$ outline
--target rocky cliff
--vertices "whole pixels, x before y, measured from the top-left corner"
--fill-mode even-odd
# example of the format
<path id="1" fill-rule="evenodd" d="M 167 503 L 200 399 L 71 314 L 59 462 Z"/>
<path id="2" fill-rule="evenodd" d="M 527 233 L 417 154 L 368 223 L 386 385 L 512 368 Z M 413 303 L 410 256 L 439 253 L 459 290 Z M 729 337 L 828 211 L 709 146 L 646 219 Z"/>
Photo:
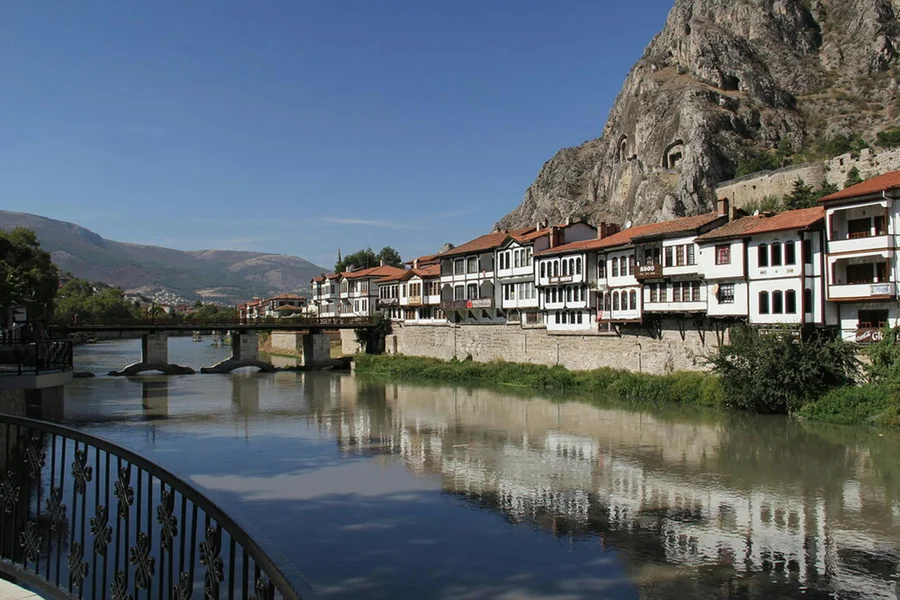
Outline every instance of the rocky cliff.
<path id="1" fill-rule="evenodd" d="M 545 164 L 525 195 L 523 203 L 497 224 L 505 229 L 580 215 L 594 222 L 605 219 L 645 222 L 705 211 L 714 205 L 713 186 L 734 176 L 739 161 L 764 149 L 803 153 L 825 140 L 838 135 L 860 136 L 872 142 L 877 132 L 900 122 L 898 83 L 900 79 L 900 0 L 676 0 L 665 27 L 651 42 L 628 76 L 611 110 L 602 137 L 559 152 Z"/>

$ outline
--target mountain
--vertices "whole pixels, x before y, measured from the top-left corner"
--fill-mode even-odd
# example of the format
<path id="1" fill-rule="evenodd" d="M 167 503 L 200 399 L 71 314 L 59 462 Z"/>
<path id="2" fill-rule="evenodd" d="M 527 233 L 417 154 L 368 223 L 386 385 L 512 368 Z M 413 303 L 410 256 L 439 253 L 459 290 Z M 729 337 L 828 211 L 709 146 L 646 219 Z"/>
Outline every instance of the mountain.
<path id="1" fill-rule="evenodd" d="M 519 206 L 497 224 L 501 228 L 522 227 L 540 221 L 556 222 L 575 215 L 594 221 L 604 220 L 647 222 L 706 211 L 714 205 L 713 185 L 736 176 L 739 164 L 761 154 L 798 162 L 821 157 L 822 147 L 839 136 L 874 141 L 878 132 L 900 123 L 898 50 L 900 46 L 900 0 L 676 0 L 664 27 L 631 70 L 609 114 L 602 137 L 559 152 L 545 164 Z"/>
<path id="2" fill-rule="evenodd" d="M 150 296 L 159 293 L 180 296 L 188 300 L 201 299 L 232 304 L 256 296 L 264 296 L 286 291 L 303 291 L 308 289 L 310 279 L 327 270 L 299 257 L 253 252 L 220 250 L 184 251 L 155 246 L 124 243 L 105 239 L 96 233 L 75 224 L 24 213 L 0 211 L 0 229 L 7 230 L 20 226 L 34 230 L 43 248 L 51 252 L 54 262 L 63 271 L 91 281 L 99 281 Z"/>

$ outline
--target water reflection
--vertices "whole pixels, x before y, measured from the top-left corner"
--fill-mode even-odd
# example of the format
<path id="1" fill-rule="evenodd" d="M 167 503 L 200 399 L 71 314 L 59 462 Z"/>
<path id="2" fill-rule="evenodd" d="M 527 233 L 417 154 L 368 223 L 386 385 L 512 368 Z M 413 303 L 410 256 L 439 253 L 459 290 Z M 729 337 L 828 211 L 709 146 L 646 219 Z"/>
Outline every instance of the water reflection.
<path id="1" fill-rule="evenodd" d="M 705 422 L 662 419 L 646 413 L 604 409 L 581 403 L 555 403 L 540 398 L 518 399 L 489 390 L 415 386 L 343 379 L 339 396 L 343 411 L 322 411 L 317 418 L 328 425 L 345 452 L 367 455 L 382 453 L 398 454 L 413 473 L 439 476 L 444 490 L 483 507 L 502 511 L 512 523 L 525 523 L 560 536 L 596 536 L 633 556 L 638 578 L 647 577 L 646 562 L 689 567 L 695 577 L 698 570 L 713 568 L 743 576 L 766 574 L 764 589 L 776 583 L 798 589 L 809 587 L 872 598 L 896 598 L 900 515 L 897 479 L 883 476 L 894 471 L 892 451 L 841 444 L 842 429 L 805 427 L 782 419 L 733 417 Z M 897 450 L 896 438 L 890 437 L 890 449 Z"/>
<path id="2" fill-rule="evenodd" d="M 280 373 L 158 378 L 80 380 L 67 389 L 65 420 L 131 447 L 193 479 L 240 512 L 309 577 L 323 597 L 570 598 L 648 598 L 897 597 L 900 530 L 900 438 L 895 433 L 797 423 L 785 419 L 697 413 L 675 409 L 665 412 L 573 402 L 557 403 L 534 394 L 505 390 L 412 385 L 329 373 Z"/>

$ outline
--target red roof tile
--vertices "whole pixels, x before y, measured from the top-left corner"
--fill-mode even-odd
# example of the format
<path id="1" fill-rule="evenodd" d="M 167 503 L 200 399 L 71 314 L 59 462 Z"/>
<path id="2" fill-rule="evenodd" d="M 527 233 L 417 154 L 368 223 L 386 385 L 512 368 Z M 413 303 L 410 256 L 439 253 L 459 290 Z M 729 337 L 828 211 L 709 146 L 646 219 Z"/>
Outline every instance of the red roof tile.
<path id="1" fill-rule="evenodd" d="M 326 276 L 322 276 L 315 277 L 310 281 L 320 283 L 325 281 L 326 280 Z"/>
<path id="2" fill-rule="evenodd" d="M 637 238 L 644 238 L 659 235 L 691 231 L 713 222 L 722 216 L 714 212 L 701 215 L 681 218 L 667 221 L 636 226 L 626 229 L 602 239 L 594 239 L 576 242 L 549 249 L 535 254 L 534 256 L 549 255 L 588 250 L 597 250 L 629 245 Z"/>
<path id="3" fill-rule="evenodd" d="M 816 207 L 787 211 L 775 214 L 761 219 L 758 224 L 746 232 L 749 235 L 795 229 L 805 229 L 824 219 L 825 213 L 824 207 L 818 206 Z"/>
<path id="4" fill-rule="evenodd" d="M 821 198 L 819 202 L 828 202 L 883 192 L 894 189 L 900 188 L 900 171 L 893 171 L 883 175 L 877 176 L 833 194 Z"/>
<path id="5" fill-rule="evenodd" d="M 701 243 L 710 241 L 741 237 L 746 234 L 748 230 L 756 226 L 762 220 L 767 217 L 761 215 L 759 216 L 745 216 L 734 220 L 697 237 L 696 241 Z"/>
<path id="6" fill-rule="evenodd" d="M 288 299 L 303 300 L 307 299 L 305 297 L 297 294 L 291 293 L 282 293 L 272 297 L 271 300 L 284 299 Z"/>
<path id="7" fill-rule="evenodd" d="M 501 245 L 510 236 L 515 237 L 522 236 L 534 231 L 535 227 L 529 227 L 516 230 L 494 232 L 481 236 L 462 245 L 454 248 L 445 253 L 441 254 L 441 258 L 457 256 L 491 250 Z"/>
<path id="8" fill-rule="evenodd" d="M 406 270 L 391 266 L 384 265 L 375 267 L 348 272 L 341 273 L 341 276 L 347 279 L 353 279 L 369 277 L 385 277 L 395 275 L 401 275 L 406 272 Z"/>

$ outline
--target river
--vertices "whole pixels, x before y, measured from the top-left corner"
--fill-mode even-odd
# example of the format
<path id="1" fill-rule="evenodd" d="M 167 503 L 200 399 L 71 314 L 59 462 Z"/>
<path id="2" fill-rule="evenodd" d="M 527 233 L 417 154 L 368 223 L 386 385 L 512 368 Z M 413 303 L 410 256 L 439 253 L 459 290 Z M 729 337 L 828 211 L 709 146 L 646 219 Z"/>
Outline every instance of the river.
<path id="1" fill-rule="evenodd" d="M 269 544 L 286 555 L 324 598 L 719 598 L 897 598 L 900 590 L 900 437 L 896 433 L 795 422 L 782 418 L 628 406 L 547 397 L 526 390 L 407 384 L 348 373 L 286 373 L 80 379 L 71 384 L 54 418 L 131 448 L 196 482 L 255 526 Z M 104 374 L 139 357 L 139 341 L 116 341 L 78 347 L 75 368 Z M 197 368 L 224 358 L 228 350 L 176 337 L 170 341 L 170 359 Z"/>

